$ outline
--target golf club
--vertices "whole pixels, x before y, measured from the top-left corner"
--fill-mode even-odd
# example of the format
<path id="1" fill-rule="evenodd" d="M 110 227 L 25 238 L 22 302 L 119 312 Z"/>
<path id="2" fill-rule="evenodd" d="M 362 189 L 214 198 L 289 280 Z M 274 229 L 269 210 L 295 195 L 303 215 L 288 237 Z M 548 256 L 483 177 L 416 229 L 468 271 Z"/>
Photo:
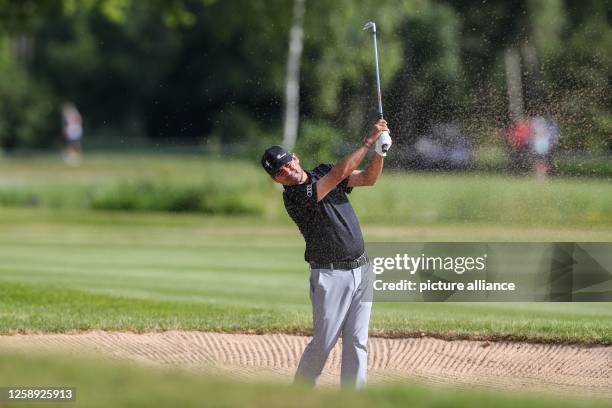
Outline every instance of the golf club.
<path id="1" fill-rule="evenodd" d="M 374 58 L 376 70 L 377 91 L 378 101 L 378 114 L 380 119 L 383 119 L 382 99 L 381 94 L 380 78 L 378 57 L 377 44 L 377 36 L 376 25 L 374 21 L 369 21 L 363 26 L 363 30 L 367 30 L 371 28 L 373 32 L 374 50 Z M 383 144 L 382 149 L 383 152 L 386 153 L 389 147 L 387 144 Z M 388 132 L 385 131 L 381 137 L 386 133 L 388 137 Z"/>

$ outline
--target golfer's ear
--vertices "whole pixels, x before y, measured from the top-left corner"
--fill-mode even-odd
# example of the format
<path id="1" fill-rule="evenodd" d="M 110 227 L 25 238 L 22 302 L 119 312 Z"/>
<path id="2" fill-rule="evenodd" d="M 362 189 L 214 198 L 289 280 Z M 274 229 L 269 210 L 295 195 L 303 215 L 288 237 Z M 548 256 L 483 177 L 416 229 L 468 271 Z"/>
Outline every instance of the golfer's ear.
<path id="1" fill-rule="evenodd" d="M 293 158 L 298 162 L 296 163 L 299 163 L 299 159 L 297 155 L 294 153 L 292 154 Z"/>

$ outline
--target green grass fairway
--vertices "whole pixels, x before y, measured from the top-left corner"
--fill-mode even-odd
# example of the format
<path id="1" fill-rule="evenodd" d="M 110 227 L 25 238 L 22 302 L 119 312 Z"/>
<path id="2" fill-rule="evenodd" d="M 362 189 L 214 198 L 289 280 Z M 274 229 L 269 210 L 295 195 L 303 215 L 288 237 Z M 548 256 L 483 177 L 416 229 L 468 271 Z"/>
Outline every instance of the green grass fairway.
<path id="1" fill-rule="evenodd" d="M 125 407 L 155 407 L 159 406 L 196 407 L 206 406 L 233 407 L 323 407 L 332 406 L 358 408 L 408 406 L 417 408 L 432 407 L 495 407 L 555 408 L 578 407 L 591 408 L 610 406 L 605 400 L 589 399 L 525 393 L 496 392 L 438 387 L 427 388 L 415 385 L 373 386 L 362 392 L 330 390 L 310 390 L 300 387 L 274 384 L 238 382 L 216 377 L 208 377 L 183 371 L 155 369 L 123 364 L 116 364 L 86 358 L 78 360 L 71 356 L 29 356 L 0 354 L 0 384 L 5 386 L 72 387 L 76 388 L 76 402 L 53 403 L 52 406 Z M 14 406 L 25 407 L 40 407 L 41 403 L 20 403 Z"/>
<path id="2" fill-rule="evenodd" d="M 266 332 L 271 331 L 308 332 L 311 322 L 306 265 L 303 261 L 303 241 L 296 228 L 288 223 L 267 223 L 258 218 L 229 218 L 148 214 L 102 213 L 21 209 L 3 209 L 0 215 L 0 333 L 44 331 L 53 332 L 94 329 L 146 331 L 179 328 L 201 330 Z M 376 303 L 370 329 L 377 335 L 413 335 L 426 334 L 472 338 L 477 337 L 612 344 L 612 308 L 606 303 Z M 366 237 L 373 241 L 482 240 L 611 240 L 610 231 L 606 229 L 578 228 L 533 229 L 485 225 L 423 226 L 390 227 L 371 225 L 364 228 Z"/>

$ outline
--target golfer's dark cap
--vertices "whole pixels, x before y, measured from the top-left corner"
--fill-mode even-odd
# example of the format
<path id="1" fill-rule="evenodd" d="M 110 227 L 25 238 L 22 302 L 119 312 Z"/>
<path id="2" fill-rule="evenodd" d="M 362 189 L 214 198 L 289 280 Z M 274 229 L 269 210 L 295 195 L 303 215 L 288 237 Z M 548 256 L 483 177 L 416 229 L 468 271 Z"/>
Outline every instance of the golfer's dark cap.
<path id="1" fill-rule="evenodd" d="M 274 176 L 278 172 L 281 167 L 292 160 L 293 156 L 288 150 L 281 146 L 276 145 L 266 149 L 263 155 L 261 161 L 262 166 L 266 171 L 269 175 Z"/>

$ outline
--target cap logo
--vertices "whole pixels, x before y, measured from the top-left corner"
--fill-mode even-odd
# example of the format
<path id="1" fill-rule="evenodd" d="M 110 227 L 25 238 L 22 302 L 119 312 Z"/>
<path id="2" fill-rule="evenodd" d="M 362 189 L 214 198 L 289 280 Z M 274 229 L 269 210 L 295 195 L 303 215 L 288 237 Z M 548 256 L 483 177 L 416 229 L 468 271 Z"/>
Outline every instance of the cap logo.
<path id="1" fill-rule="evenodd" d="M 284 157 L 284 155 L 285 157 L 287 153 L 283 153 L 285 154 L 280 155 L 282 154 L 279 154 L 275 157 L 278 159 L 280 159 Z"/>
<path id="2" fill-rule="evenodd" d="M 271 167 L 270 163 L 266 160 L 265 159 L 265 163 L 267 167 Z"/>

